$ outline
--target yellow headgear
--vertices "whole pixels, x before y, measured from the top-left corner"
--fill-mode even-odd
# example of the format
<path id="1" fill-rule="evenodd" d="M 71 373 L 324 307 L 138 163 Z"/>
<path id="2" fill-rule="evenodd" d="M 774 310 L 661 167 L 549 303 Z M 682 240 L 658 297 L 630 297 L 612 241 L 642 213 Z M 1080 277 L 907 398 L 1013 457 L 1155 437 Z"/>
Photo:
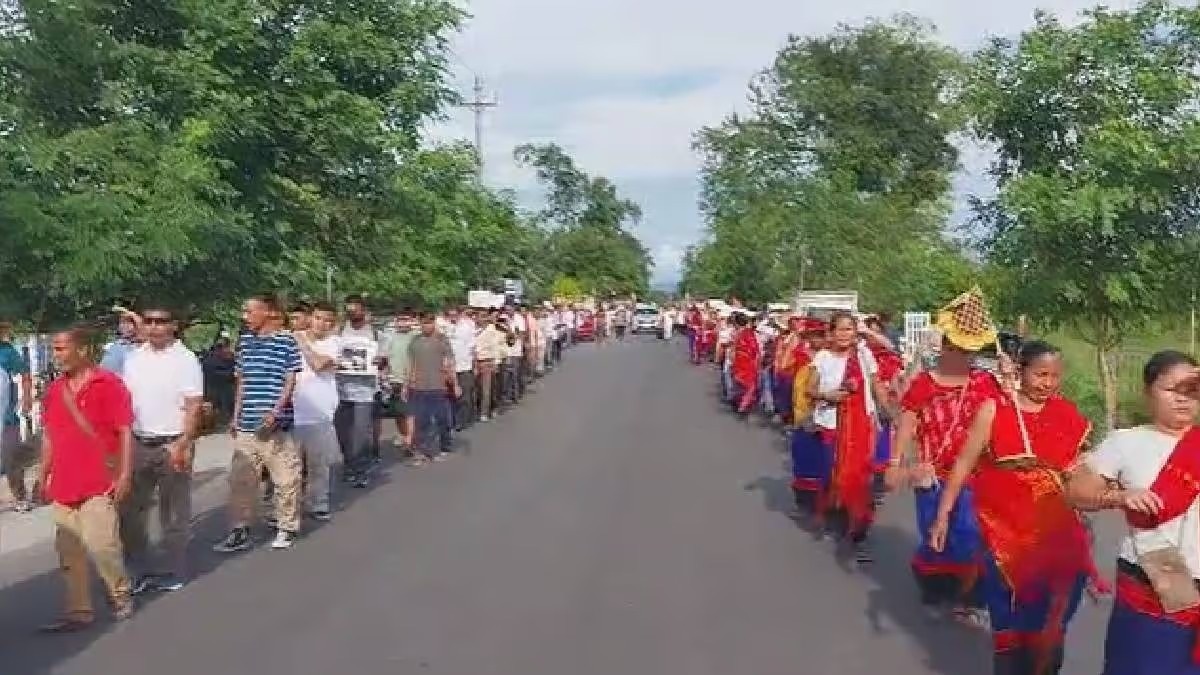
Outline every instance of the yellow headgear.
<path id="1" fill-rule="evenodd" d="M 960 349 L 973 352 L 981 350 L 997 340 L 997 331 L 987 311 L 981 289 L 976 286 L 949 303 L 938 312 L 935 325 L 949 342 Z"/>

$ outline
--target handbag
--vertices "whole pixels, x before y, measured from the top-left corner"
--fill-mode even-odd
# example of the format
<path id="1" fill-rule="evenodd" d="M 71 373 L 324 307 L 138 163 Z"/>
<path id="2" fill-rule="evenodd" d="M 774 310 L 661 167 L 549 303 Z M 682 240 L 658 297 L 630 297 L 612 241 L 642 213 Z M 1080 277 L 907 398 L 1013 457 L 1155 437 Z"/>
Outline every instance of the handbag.
<path id="1" fill-rule="evenodd" d="M 1141 568 L 1146 575 L 1165 612 L 1173 613 L 1190 609 L 1200 606 L 1200 592 L 1179 546 L 1174 544 L 1152 551 L 1138 552 L 1136 541 L 1136 533 L 1133 528 L 1129 528 L 1130 541 Z M 1186 523 L 1186 512 L 1180 519 L 1178 542 L 1182 542 Z"/>

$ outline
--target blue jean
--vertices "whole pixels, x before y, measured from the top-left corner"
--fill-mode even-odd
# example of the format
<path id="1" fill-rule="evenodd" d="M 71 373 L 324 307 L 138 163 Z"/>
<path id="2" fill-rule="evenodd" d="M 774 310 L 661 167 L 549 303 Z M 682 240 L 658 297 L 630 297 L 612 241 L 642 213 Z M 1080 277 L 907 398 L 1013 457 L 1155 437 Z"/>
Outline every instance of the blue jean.
<path id="1" fill-rule="evenodd" d="M 443 390 L 413 391 L 409 394 L 408 408 L 414 422 L 415 450 L 427 454 L 451 451 L 451 402 L 447 392 Z M 433 450 L 435 440 L 437 451 Z"/>

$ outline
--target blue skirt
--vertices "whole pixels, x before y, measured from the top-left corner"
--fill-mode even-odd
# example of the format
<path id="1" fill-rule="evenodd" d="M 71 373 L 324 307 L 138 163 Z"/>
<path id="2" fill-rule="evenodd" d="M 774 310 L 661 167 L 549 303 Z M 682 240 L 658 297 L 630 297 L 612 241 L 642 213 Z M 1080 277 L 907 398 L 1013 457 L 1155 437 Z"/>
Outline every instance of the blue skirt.
<path id="1" fill-rule="evenodd" d="M 1122 602 L 1120 586 L 1109 620 L 1104 648 L 1105 661 L 1102 675 L 1200 675 L 1200 666 L 1192 657 L 1192 651 L 1197 639 L 1197 628 L 1185 626 L 1141 612 Z"/>
<path id="2" fill-rule="evenodd" d="M 1081 573 L 1067 596 L 1056 626 L 1050 627 L 1058 637 L 1058 642 L 1046 644 L 1041 640 L 1051 618 L 1054 600 L 1048 592 L 1028 600 L 1019 600 L 1004 579 L 992 556 L 987 554 L 981 582 L 981 596 L 990 616 L 996 654 L 1027 663 L 1049 662 L 1060 663 L 1062 658 L 1062 640 L 1068 625 L 1079 609 L 1088 577 L 1086 573 Z"/>
<path id="3" fill-rule="evenodd" d="M 774 395 L 774 402 L 775 412 L 787 417 L 791 416 L 793 408 L 793 391 L 794 379 L 790 376 L 777 373 L 773 375 Z"/>
<path id="4" fill-rule="evenodd" d="M 891 433 L 892 425 L 890 421 L 883 421 L 878 429 L 874 459 L 874 465 L 877 472 L 885 470 L 890 462 L 892 454 L 892 444 Z"/>
<path id="5" fill-rule="evenodd" d="M 982 571 L 983 542 L 976 516 L 971 487 L 963 488 L 950 514 L 949 525 L 943 552 L 934 551 L 929 545 L 929 531 L 936 518 L 938 505 L 943 487 L 939 484 L 933 487 L 914 490 L 917 526 L 920 542 L 912 561 L 912 568 L 922 592 L 922 600 L 927 603 L 955 603 L 968 600 Z"/>
<path id="6" fill-rule="evenodd" d="M 799 491 L 820 493 L 828 489 L 832 474 L 833 460 L 833 448 L 823 440 L 818 432 L 796 429 L 791 433 L 790 446 L 793 480 L 793 488 Z"/>

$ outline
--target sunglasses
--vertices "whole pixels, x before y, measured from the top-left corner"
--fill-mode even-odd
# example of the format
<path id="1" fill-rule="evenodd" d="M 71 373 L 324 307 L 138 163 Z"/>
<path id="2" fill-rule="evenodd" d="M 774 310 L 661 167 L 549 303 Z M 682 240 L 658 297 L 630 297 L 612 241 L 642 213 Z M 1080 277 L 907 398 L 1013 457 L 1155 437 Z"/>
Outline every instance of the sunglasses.
<path id="1" fill-rule="evenodd" d="M 173 323 L 172 319 L 168 317 L 158 317 L 156 316 L 152 317 L 148 316 L 143 318 L 143 322 L 148 325 L 165 325 Z"/>

